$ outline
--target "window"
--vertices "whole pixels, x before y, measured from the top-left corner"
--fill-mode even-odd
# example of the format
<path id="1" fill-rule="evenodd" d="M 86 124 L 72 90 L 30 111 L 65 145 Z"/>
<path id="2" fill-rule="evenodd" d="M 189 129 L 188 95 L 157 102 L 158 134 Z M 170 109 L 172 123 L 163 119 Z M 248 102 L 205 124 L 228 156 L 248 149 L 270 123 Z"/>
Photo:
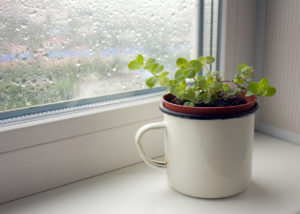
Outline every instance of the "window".
<path id="1" fill-rule="evenodd" d="M 126 63 L 140 52 L 147 56 L 159 57 L 162 63 L 166 64 L 169 72 L 175 69 L 171 64 L 179 56 L 190 58 L 199 54 L 210 55 L 210 47 L 214 47 L 218 53 L 219 37 L 212 36 L 220 33 L 219 0 L 167 0 L 163 2 L 159 0 L 97 1 L 40 0 L 14 1 L 0 1 L 0 105 L 2 105 L 0 116 L 0 154 L 2 171 L 8 169 L 1 177 L 0 182 L 5 189 L 0 198 L 0 203 L 42 191 L 126 166 L 140 161 L 134 146 L 134 134 L 141 124 L 150 122 L 161 121 L 162 114 L 156 109 L 160 98 L 140 99 L 141 95 L 163 90 L 159 88 L 144 89 L 143 80 L 147 74 L 129 73 Z M 147 151 L 152 156 L 158 156 L 162 154 L 161 132 L 156 132 L 149 140 Z M 89 94 L 83 89 L 84 96 L 75 96 L 85 80 L 88 85 L 98 84 L 107 91 Z M 119 103 L 115 105 L 105 105 L 105 101 L 125 99 L 131 99 L 132 95 L 136 101 Z M 87 108 L 100 105 L 105 106 L 87 111 Z M 212 7 L 214 15 L 218 15 L 218 19 L 212 19 L 211 15 Z M 128 87 L 123 87 L 122 80 L 130 83 Z M 104 81 L 110 81 L 109 87 L 104 87 Z M 55 178 L 55 183 L 49 175 L 49 171 Z M 35 101 L 26 102 L 26 97 Z M 98 23 L 95 28 L 93 24 L 97 19 Z M 136 75 L 141 79 L 137 82 Z M 93 62 L 91 67 L 87 62 Z M 102 78 L 96 78 L 100 73 Z M 65 14 L 71 13 L 70 18 Z M 68 27 L 70 20 L 72 25 Z"/>
<path id="2" fill-rule="evenodd" d="M 157 58 L 166 65 L 166 71 L 175 71 L 174 63 L 177 57 L 182 56 L 188 58 L 194 57 L 199 54 L 218 56 L 220 23 L 219 0 L 151 0 L 114 0 L 106 1 L 84 0 L 72 0 L 32 1 L 0 1 L 0 8 L 0 113 L 0 120 L 22 115 L 36 113 L 116 98 L 152 92 L 147 90 L 143 80 L 147 77 L 148 73 L 128 71 L 127 63 L 139 53 Z"/>

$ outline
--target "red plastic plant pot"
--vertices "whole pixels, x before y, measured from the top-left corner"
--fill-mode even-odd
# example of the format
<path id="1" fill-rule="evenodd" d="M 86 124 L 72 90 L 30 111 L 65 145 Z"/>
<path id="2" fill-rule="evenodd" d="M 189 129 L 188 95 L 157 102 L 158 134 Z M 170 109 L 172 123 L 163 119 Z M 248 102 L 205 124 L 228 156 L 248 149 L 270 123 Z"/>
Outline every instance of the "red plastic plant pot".
<path id="1" fill-rule="evenodd" d="M 218 107 L 193 107 L 180 105 L 172 103 L 166 100 L 170 100 L 175 96 L 169 93 L 163 96 L 163 103 L 164 107 L 172 111 L 188 114 L 199 115 L 220 115 L 238 113 L 243 112 L 249 110 L 255 106 L 256 100 L 257 99 L 255 95 L 247 97 L 246 98 L 244 93 L 243 97 L 247 102 L 247 103 L 239 105 L 232 106 Z"/>

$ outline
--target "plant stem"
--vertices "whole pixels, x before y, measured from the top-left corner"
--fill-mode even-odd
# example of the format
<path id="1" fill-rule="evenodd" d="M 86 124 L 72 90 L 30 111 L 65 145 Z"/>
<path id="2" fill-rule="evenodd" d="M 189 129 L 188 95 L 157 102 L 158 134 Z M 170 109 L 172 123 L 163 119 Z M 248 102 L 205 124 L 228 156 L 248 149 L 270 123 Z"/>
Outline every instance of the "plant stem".
<path id="1" fill-rule="evenodd" d="M 205 63 L 204 66 L 208 73 L 209 71 L 210 73 L 210 71 Z"/>
<path id="2" fill-rule="evenodd" d="M 193 80 L 194 78 L 194 89 L 196 90 L 197 89 L 196 84 L 195 84 L 197 80 L 196 79 L 194 76 Z"/>
<path id="3" fill-rule="evenodd" d="M 233 81 L 228 80 L 224 80 L 220 82 L 228 82 L 232 83 L 236 85 L 240 88 L 246 90 L 246 88 L 241 85 L 237 83 L 232 80 Z"/>
<path id="4" fill-rule="evenodd" d="M 248 84 L 252 83 L 250 82 L 245 79 L 243 80 Z"/>

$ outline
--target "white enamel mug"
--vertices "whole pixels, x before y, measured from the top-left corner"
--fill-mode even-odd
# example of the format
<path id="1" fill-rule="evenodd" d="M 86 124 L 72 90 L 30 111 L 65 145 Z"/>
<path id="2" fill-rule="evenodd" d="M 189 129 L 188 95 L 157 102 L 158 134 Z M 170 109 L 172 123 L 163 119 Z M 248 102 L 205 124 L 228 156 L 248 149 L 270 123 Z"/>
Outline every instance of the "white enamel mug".
<path id="1" fill-rule="evenodd" d="M 179 192 L 190 196 L 204 198 L 222 198 L 238 194 L 246 189 L 251 178 L 252 152 L 252 145 L 254 133 L 254 113 L 258 107 L 257 103 L 252 109 L 245 112 L 219 116 L 215 115 L 211 116 L 204 116 L 192 115 L 174 112 L 167 109 L 161 103 L 160 108 L 164 115 L 164 121 L 162 122 L 148 124 L 140 128 L 136 134 L 136 142 L 137 148 L 143 160 L 151 167 L 167 169 L 167 174 L 169 185 L 174 189 Z M 140 141 L 143 134 L 152 129 L 164 129 L 165 155 L 165 162 L 160 162 L 152 159 L 146 156 Z"/>

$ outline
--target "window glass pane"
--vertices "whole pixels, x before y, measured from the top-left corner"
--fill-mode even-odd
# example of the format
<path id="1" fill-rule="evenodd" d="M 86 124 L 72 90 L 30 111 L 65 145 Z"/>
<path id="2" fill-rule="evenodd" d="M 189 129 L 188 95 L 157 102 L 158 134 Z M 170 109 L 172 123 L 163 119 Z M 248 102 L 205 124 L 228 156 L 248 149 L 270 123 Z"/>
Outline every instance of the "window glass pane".
<path id="1" fill-rule="evenodd" d="M 145 72 L 128 71 L 127 63 L 139 53 L 157 58 L 166 65 L 166 71 L 175 72 L 174 63 L 177 57 L 182 56 L 188 58 L 197 51 L 197 15 L 199 2 L 195 0 L 110 0 L 105 1 L 87 0 L 29 0 L 25 1 L 13 0 L 2 0 L 0 6 L 0 112 L 20 108 L 103 95 L 146 88 L 143 80 L 149 75 Z"/>
<path id="2" fill-rule="evenodd" d="M 221 5 L 220 4 L 219 0 L 204 0 L 203 3 L 203 10 L 204 14 L 203 19 L 203 40 L 206 42 L 203 42 L 203 48 L 202 46 L 203 53 L 201 53 L 205 56 L 209 56 L 208 55 L 216 57 L 217 55 L 218 50 L 219 46 L 218 42 L 219 42 L 218 38 L 219 34 L 218 35 L 219 27 L 220 27 L 218 22 L 219 18 L 219 10 Z M 213 70 L 217 70 L 217 63 L 215 63 L 210 65 L 210 69 Z"/>

